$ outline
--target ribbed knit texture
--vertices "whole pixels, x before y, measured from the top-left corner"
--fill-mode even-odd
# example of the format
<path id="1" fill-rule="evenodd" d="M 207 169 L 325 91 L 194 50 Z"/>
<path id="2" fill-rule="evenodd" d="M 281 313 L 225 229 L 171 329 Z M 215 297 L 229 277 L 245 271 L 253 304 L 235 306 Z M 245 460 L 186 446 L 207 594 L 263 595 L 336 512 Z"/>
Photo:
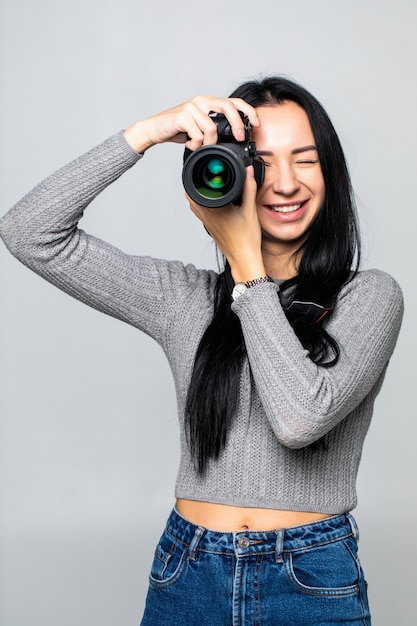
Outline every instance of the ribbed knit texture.
<path id="1" fill-rule="evenodd" d="M 176 487 L 176 497 L 240 506 L 273 508 L 338 514 L 352 509 L 356 504 L 355 482 L 364 439 L 370 423 L 375 398 L 379 390 L 400 329 L 403 307 L 401 289 L 390 276 L 378 270 L 363 271 L 342 289 L 327 328 L 342 348 L 337 366 L 327 369 L 315 366 L 291 329 L 280 304 L 276 284 L 264 283 L 248 290 L 231 305 L 241 321 L 248 354 L 243 370 L 238 407 L 225 449 L 218 461 L 211 461 L 204 477 L 196 474 L 182 426 L 186 394 L 199 341 L 213 314 L 213 293 L 216 273 L 180 263 L 128 255 L 106 243 L 79 230 L 77 225 L 83 211 L 95 196 L 140 159 L 126 142 L 121 132 L 47 178 L 18 203 L 0 222 L 2 237 L 12 253 L 30 268 L 76 298 L 149 334 L 162 346 L 172 369 L 177 393 L 181 438 L 181 458 Z M 310 446 L 321 437 L 324 445 Z"/>

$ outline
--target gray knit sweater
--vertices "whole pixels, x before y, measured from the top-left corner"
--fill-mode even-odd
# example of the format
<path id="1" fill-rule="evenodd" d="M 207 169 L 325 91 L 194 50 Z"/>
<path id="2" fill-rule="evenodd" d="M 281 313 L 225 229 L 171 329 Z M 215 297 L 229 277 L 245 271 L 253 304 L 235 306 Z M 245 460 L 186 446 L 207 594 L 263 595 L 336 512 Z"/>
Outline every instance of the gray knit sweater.
<path id="1" fill-rule="evenodd" d="M 241 321 L 248 356 L 243 369 L 238 406 L 226 447 L 217 461 L 211 461 L 203 478 L 196 473 L 181 427 L 181 457 L 176 486 L 177 497 L 231 505 L 309 511 L 336 514 L 350 510 L 356 505 L 355 482 L 364 439 L 370 423 L 375 398 L 381 386 L 387 364 L 395 345 L 401 323 L 403 307 L 401 289 L 390 276 L 380 271 L 372 270 L 360 273 L 342 289 L 327 328 L 342 349 L 337 365 L 328 369 L 315 365 L 293 332 L 281 307 L 275 284 L 265 283 L 248 290 L 231 305 Z M 139 157 L 128 145 L 121 132 L 46 179 L 9 211 L 1 221 L 1 234 L 10 251 L 31 269 L 78 299 L 147 333 L 161 345 L 171 366 L 176 388 L 179 421 L 183 423 L 185 401 L 196 349 L 213 313 L 213 295 L 216 273 L 180 263 L 129 255 L 78 229 L 77 225 L 83 211 L 95 196 L 138 161 Z M 326 446 L 309 445 L 323 436 Z"/>

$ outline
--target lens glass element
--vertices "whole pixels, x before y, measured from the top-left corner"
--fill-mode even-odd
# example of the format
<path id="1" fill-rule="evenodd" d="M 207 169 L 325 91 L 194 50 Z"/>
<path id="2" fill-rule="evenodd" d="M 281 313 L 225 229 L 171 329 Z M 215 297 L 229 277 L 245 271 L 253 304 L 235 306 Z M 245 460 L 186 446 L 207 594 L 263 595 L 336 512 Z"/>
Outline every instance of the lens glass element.
<path id="1" fill-rule="evenodd" d="M 234 179 L 234 172 L 228 163 L 223 159 L 209 156 L 200 160 L 196 165 L 193 172 L 193 182 L 195 187 L 202 196 L 209 198 L 220 198 L 231 189 Z"/>
<path id="2" fill-rule="evenodd" d="M 207 165 L 207 169 L 209 176 L 212 175 L 212 179 L 211 177 L 208 181 L 209 185 L 215 188 L 220 188 L 224 186 L 223 172 L 225 171 L 224 163 L 221 159 L 215 158 L 209 161 Z"/>

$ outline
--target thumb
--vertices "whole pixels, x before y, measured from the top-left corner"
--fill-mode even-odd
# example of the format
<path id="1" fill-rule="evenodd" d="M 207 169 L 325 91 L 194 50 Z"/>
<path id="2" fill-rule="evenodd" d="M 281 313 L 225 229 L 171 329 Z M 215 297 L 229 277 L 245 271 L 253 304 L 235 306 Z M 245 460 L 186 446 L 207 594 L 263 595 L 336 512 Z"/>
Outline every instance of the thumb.
<path id="1" fill-rule="evenodd" d="M 244 186 L 242 204 L 255 204 L 255 202 L 257 191 L 257 184 L 254 175 L 254 169 L 252 165 L 251 165 L 246 168 L 246 180 Z"/>

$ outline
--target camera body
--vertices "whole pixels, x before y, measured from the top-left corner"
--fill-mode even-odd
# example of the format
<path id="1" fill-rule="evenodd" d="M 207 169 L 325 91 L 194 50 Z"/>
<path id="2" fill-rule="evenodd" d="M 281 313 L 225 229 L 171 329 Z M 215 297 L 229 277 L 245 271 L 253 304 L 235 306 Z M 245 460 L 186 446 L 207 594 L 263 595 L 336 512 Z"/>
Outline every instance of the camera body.
<path id="1" fill-rule="evenodd" d="M 246 167 L 251 164 L 254 168 L 254 174 L 258 187 L 263 183 L 265 166 L 263 161 L 256 153 L 256 145 L 251 139 L 251 126 L 247 117 L 242 112 L 240 114 L 244 123 L 245 137 L 240 143 L 234 137 L 229 122 L 223 114 L 211 113 L 210 116 L 217 126 L 218 142 L 214 145 L 203 146 L 194 151 L 185 149 L 182 177 L 184 188 L 192 200 L 205 207 L 215 209 L 231 204 L 241 204 L 243 187 L 246 179 Z"/>

